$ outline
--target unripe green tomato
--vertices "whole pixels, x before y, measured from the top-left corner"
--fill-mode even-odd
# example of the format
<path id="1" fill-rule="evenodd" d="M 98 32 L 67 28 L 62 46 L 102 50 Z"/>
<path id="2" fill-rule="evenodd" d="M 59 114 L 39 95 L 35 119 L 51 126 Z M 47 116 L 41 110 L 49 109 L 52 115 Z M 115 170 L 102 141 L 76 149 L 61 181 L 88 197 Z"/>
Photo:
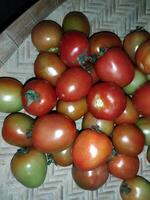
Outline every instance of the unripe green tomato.
<path id="1" fill-rule="evenodd" d="M 15 153 L 11 161 L 11 169 L 12 173 L 17 180 L 22 184 L 27 187 L 31 188 L 35 188 L 40 186 L 44 182 L 47 172 L 47 160 L 45 154 L 33 148 L 29 148 L 27 149 L 21 149 Z"/>

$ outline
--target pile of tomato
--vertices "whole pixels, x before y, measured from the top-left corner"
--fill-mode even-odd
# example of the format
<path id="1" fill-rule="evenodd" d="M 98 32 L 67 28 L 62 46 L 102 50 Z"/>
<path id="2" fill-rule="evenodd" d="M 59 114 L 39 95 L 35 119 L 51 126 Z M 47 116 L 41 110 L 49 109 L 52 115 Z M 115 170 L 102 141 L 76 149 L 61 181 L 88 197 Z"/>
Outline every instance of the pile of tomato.
<path id="1" fill-rule="evenodd" d="M 138 174 L 140 163 L 139 156 L 147 145 L 147 152 L 146 159 L 150 164 L 150 69 L 150 33 L 139 27 L 135 30 L 128 33 L 122 40 L 114 32 L 106 31 L 102 31 L 90 34 L 90 24 L 88 19 L 82 12 L 76 11 L 72 11 L 65 15 L 61 25 L 54 21 L 50 20 L 44 20 L 40 22 L 32 29 L 31 38 L 34 46 L 39 52 L 33 64 L 34 77 L 27 80 L 24 84 L 12 77 L 0 77 L 0 111 L 8 114 L 4 120 L 2 130 L 2 137 L 9 144 L 20 147 L 11 160 L 10 164 L 12 173 L 16 179 L 26 187 L 34 188 L 40 186 L 44 182 L 47 171 L 47 164 L 54 163 L 63 167 L 72 165 L 72 176 L 77 185 L 86 190 L 95 190 L 103 186 L 107 181 L 110 174 L 122 180 L 120 187 L 120 195 L 123 200 L 150 200 L 150 182 L 145 178 Z M 81 129 L 77 128 L 77 121 L 80 121 Z"/>

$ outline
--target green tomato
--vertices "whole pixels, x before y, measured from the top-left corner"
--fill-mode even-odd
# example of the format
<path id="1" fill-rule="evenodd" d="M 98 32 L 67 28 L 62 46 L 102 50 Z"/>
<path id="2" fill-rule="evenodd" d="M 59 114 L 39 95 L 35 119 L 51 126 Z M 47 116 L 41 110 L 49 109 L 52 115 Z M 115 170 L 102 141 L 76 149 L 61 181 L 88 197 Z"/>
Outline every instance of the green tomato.
<path id="1" fill-rule="evenodd" d="M 125 93 L 129 95 L 134 93 L 137 88 L 138 88 L 147 81 L 147 78 L 145 74 L 138 69 L 135 69 L 135 72 L 133 80 L 126 86 L 124 87 L 124 91 L 127 92 Z"/>
<path id="2" fill-rule="evenodd" d="M 150 200 L 150 182 L 148 180 L 141 176 L 135 176 L 134 178 L 123 181 L 122 182 L 120 186 L 120 193 L 122 200 Z"/>
<path id="3" fill-rule="evenodd" d="M 47 172 L 47 160 L 45 154 L 44 154 L 33 148 L 23 148 L 25 149 L 21 149 L 15 153 L 11 161 L 11 169 L 12 173 L 17 180 L 22 184 L 27 187 L 32 188 L 39 187 L 44 182 Z"/>
<path id="4" fill-rule="evenodd" d="M 8 113 L 20 111 L 23 108 L 22 103 L 22 99 L 21 94 L 22 88 L 23 86 L 21 82 L 20 82 L 16 79 L 9 77 L 0 77 L 0 112 L 3 112 Z"/>
<path id="5" fill-rule="evenodd" d="M 148 118 L 142 117 L 144 118 L 140 118 L 137 122 L 136 125 L 137 123 L 138 129 L 139 127 L 145 136 L 145 145 L 150 145 L 150 118 Z"/>

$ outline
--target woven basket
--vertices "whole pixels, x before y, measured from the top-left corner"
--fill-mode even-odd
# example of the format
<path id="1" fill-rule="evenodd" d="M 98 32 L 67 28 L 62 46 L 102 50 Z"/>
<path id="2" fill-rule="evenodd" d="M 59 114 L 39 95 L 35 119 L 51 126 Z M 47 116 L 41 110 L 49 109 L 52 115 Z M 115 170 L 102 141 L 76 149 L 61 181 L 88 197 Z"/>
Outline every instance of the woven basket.
<path id="1" fill-rule="evenodd" d="M 79 188 L 74 182 L 71 175 L 71 167 L 62 167 L 51 165 L 48 168 L 48 173 L 44 184 L 38 188 L 34 189 L 28 189 L 21 185 L 12 175 L 10 169 L 10 161 L 17 148 L 7 144 L 0 137 L 0 200 L 120 200 L 119 187 L 121 180 L 114 177 L 110 176 L 105 185 L 96 191 L 86 191 Z M 66 13 L 70 11 L 77 10 L 82 11 L 89 19 L 91 26 L 91 33 L 104 30 L 112 31 L 119 35 L 121 39 L 132 29 L 136 29 L 136 26 L 141 26 L 150 31 L 150 0 L 140 0 L 67 0 L 51 13 L 47 17 L 46 19 L 51 19 L 56 21 L 60 24 L 62 24 L 62 20 Z M 28 79 L 34 76 L 33 71 L 33 63 L 38 53 L 33 46 L 30 35 L 29 35 L 3 66 L 0 70 L 0 76 L 11 76 L 16 78 L 23 83 Z M 138 174 L 150 180 L 150 166 L 146 160 L 146 148 L 139 156 L 140 160 L 140 169 Z M 0 127 L 1 129 L 4 117 L 8 114 L 0 113 Z M 80 127 L 80 119 L 76 124 Z"/>

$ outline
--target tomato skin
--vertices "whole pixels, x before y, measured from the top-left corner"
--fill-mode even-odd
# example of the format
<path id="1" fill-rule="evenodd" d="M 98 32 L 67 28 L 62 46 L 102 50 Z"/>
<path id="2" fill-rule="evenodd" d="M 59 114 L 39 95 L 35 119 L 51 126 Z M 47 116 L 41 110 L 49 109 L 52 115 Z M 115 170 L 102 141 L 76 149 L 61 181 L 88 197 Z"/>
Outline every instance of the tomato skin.
<path id="1" fill-rule="evenodd" d="M 104 53 L 104 55 L 100 57 L 99 58 L 95 64 L 95 69 L 98 76 L 102 81 L 111 81 L 117 84 L 122 87 L 129 84 L 132 80 L 134 76 L 134 67 L 131 61 L 125 51 L 122 49 L 118 47 L 114 47 L 109 49 Z"/>
<path id="2" fill-rule="evenodd" d="M 11 163 L 11 169 L 12 173 L 17 180 L 26 187 L 33 188 L 39 187 L 44 182 L 47 172 L 47 163 L 46 156 L 41 152 L 40 152 L 33 148 L 29 148 L 26 153 L 22 153 L 16 152 L 12 158 Z"/>
<path id="3" fill-rule="evenodd" d="M 73 162 L 75 166 L 82 170 L 90 170 L 97 167 L 102 164 L 103 164 L 108 161 L 108 159 L 112 152 L 112 144 L 110 140 L 106 135 L 101 132 L 98 132 L 91 129 L 86 129 L 82 131 L 81 131 L 74 143 L 72 149 L 72 154 Z"/>
<path id="4" fill-rule="evenodd" d="M 136 55 L 136 59 L 137 67 L 146 74 L 149 74 L 150 72 L 150 63 L 149 59 L 150 53 L 150 39 L 148 40 L 147 40 L 141 44 L 137 51 L 135 57 Z"/>
<path id="5" fill-rule="evenodd" d="M 32 79 L 26 83 L 23 88 L 22 93 L 22 101 L 24 108 L 28 113 L 36 116 L 40 116 L 45 114 L 49 112 L 55 105 L 57 100 L 56 98 L 56 94 L 54 89 L 48 81 L 41 79 Z"/>
<path id="6" fill-rule="evenodd" d="M 98 83 L 96 84 L 91 88 L 87 97 L 87 101 L 89 109 L 90 112 L 97 118 L 108 120 L 113 120 L 121 114 L 124 110 L 126 106 L 126 102 L 127 100 L 125 95 L 123 91 L 119 86 L 114 83 L 110 82 L 104 82 L 102 83 Z"/>
<path id="7" fill-rule="evenodd" d="M 85 14 L 79 11 L 70 11 L 70 12 L 66 14 L 63 20 L 62 25 L 64 31 L 67 32 L 65 31 L 75 30 L 80 31 L 84 33 L 88 36 L 90 32 L 90 26 L 88 18 L 84 15 Z"/>
<path id="8" fill-rule="evenodd" d="M 139 176 L 138 175 L 133 178 L 123 181 L 122 182 L 120 186 L 120 193 L 122 200 L 149 200 L 150 196 L 150 192 L 149 194 L 150 188 L 150 183 L 147 179 L 143 178 L 145 177 Z"/>
<path id="9" fill-rule="evenodd" d="M 139 160 L 137 156 L 135 157 L 128 156 L 123 154 L 118 154 L 114 156 L 113 156 L 111 160 L 110 160 L 108 164 L 109 170 L 110 173 L 114 176 L 118 178 L 126 180 L 127 179 L 129 179 L 135 177 L 138 172 L 139 168 Z"/>
<path id="10" fill-rule="evenodd" d="M 139 29 L 135 30 L 134 31 L 127 34 L 124 38 L 123 42 L 123 46 L 125 50 L 128 54 L 133 62 L 136 62 L 135 55 L 140 45 L 145 41 L 149 39 L 150 39 L 150 34 L 145 30 L 137 30 Z"/>
<path id="11" fill-rule="evenodd" d="M 16 79 L 9 77 L 0 77 L 0 112 L 9 113 L 13 112 L 17 112 L 19 111 L 23 108 L 22 104 L 21 95 L 21 91 L 23 86 L 21 82 Z"/>
<path id="12" fill-rule="evenodd" d="M 2 136 L 4 140 L 8 143 L 12 145 L 23 147 L 31 146 L 32 144 L 32 139 L 30 133 L 32 129 L 32 127 L 34 123 L 34 119 L 28 115 L 24 113 L 11 113 L 4 119 L 3 123 L 2 132 Z"/>
<path id="13" fill-rule="evenodd" d="M 143 115 L 145 117 L 150 117 L 150 81 L 147 81 L 147 82 L 137 89 L 134 93 L 132 99 L 133 103 L 139 114 Z"/>
<path id="14" fill-rule="evenodd" d="M 82 170 L 78 168 L 73 165 L 72 168 L 72 176 L 76 184 L 81 188 L 87 190 L 95 190 L 103 186 L 107 180 L 109 176 L 108 168 L 107 164 L 105 164 L 98 166 L 98 167 L 91 170 Z"/>
<path id="15" fill-rule="evenodd" d="M 63 62 L 69 67 L 78 67 L 81 65 L 82 61 L 81 62 L 80 57 L 81 55 L 88 56 L 89 54 L 89 43 L 87 38 L 85 34 L 79 31 L 75 31 L 76 30 L 72 31 L 68 31 L 63 34 L 60 44 L 60 57 Z"/>
<path id="16" fill-rule="evenodd" d="M 62 29 L 60 25 L 54 21 L 50 20 L 43 20 L 38 23 L 38 24 L 34 26 L 31 32 L 31 36 L 32 42 L 36 48 L 40 51 L 48 51 L 52 48 L 58 48 L 59 46 L 60 41 L 63 33 Z"/>
<path id="17" fill-rule="evenodd" d="M 80 68 L 73 68 L 66 70 L 61 76 L 57 82 L 56 87 L 56 93 L 59 99 L 65 101 L 75 101 L 79 100 L 87 95 L 92 85 L 92 79 L 90 75 L 84 70 Z"/>
<path id="18" fill-rule="evenodd" d="M 56 83 L 58 79 L 61 75 L 66 69 L 66 67 L 59 57 L 54 53 L 50 52 L 40 52 L 36 58 L 35 62 L 34 63 L 34 72 L 37 78 L 39 78 L 44 79 L 48 81 L 54 86 L 56 86 Z"/>
<path id="19" fill-rule="evenodd" d="M 107 48 L 107 49 L 111 47 L 122 47 L 122 43 L 120 39 L 115 33 L 108 31 L 100 31 L 102 32 L 97 32 L 90 36 L 92 37 L 89 38 L 90 48 L 90 55 L 95 54 L 99 56 L 100 54 L 100 49 L 103 48 Z"/>
<path id="20" fill-rule="evenodd" d="M 77 135 L 77 132 L 76 127 L 74 121 L 69 118 L 66 116 L 60 113 L 51 113 L 39 117 L 36 121 L 32 130 L 32 138 L 33 146 L 37 149 L 43 152 L 48 153 L 52 153 L 64 150 L 65 149 L 71 145 L 74 141 Z"/>
<path id="21" fill-rule="evenodd" d="M 115 121 L 116 124 L 127 123 L 136 123 L 138 119 L 139 116 L 137 111 L 132 101 L 128 96 L 127 98 L 127 102 L 125 110 L 121 113 L 121 115 L 116 118 Z"/>
<path id="22" fill-rule="evenodd" d="M 120 153 L 120 154 L 124 154 L 130 156 L 136 156 L 142 152 L 144 147 L 145 141 L 145 137 L 141 130 L 135 125 L 133 124 L 123 123 L 125 124 L 120 124 L 115 127 L 112 134 L 112 142 L 116 151 Z"/>
<path id="23" fill-rule="evenodd" d="M 76 120 L 80 119 L 88 110 L 87 101 L 86 103 L 86 99 L 84 96 L 83 98 L 79 99 L 81 100 L 68 102 L 60 100 L 59 100 L 56 105 L 56 111 L 64 114 L 71 118 L 71 119 Z"/>

